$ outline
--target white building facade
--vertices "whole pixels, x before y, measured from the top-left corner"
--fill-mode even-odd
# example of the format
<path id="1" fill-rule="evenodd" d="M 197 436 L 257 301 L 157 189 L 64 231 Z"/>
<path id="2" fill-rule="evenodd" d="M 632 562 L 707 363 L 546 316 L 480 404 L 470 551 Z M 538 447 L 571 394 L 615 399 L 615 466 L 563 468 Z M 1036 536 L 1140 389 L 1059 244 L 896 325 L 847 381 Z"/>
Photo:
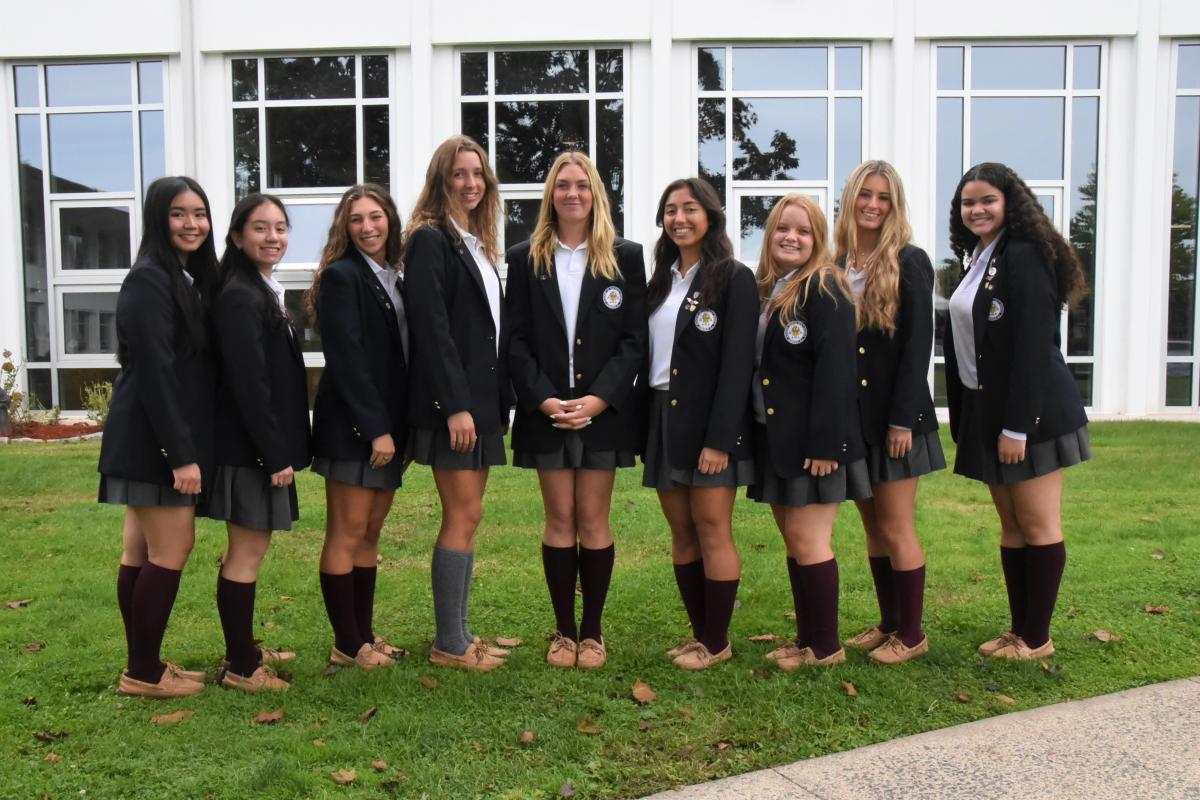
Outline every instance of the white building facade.
<path id="1" fill-rule="evenodd" d="M 675 177 L 700 174 L 722 192 L 738 256 L 753 265 L 772 198 L 792 190 L 811 194 L 832 216 L 847 173 L 866 157 L 892 160 L 904 177 L 916 239 L 938 266 L 938 329 L 958 272 L 946 241 L 949 199 L 964 168 L 982 160 L 1004 161 L 1021 173 L 1081 256 L 1093 289 L 1062 322 L 1064 355 L 1093 414 L 1200 414 L 1196 230 L 1200 172 L 1200 4 L 1190 0 L 1012 2 L 989 8 L 943 0 L 865 0 L 853 6 L 804 0 L 613 0 L 592 4 L 419 0 L 341 9 L 328 3 L 213 0 L 47 0 L 6 7 L 0 37 L 0 231 L 0 343 L 24 362 L 26 387 L 46 406 L 80 409 L 82 386 L 115 375 L 115 298 L 137 243 L 143 187 L 160 174 L 189 174 L 207 188 L 218 238 L 238 197 L 256 189 L 284 197 L 293 223 L 289 253 L 278 273 L 305 337 L 306 358 L 315 378 L 321 363 L 319 337 L 304 323 L 302 303 L 337 198 L 349 184 L 370 179 L 390 186 L 405 215 L 417 195 L 432 148 L 449 134 L 467 133 L 486 146 L 502 184 L 507 244 L 526 238 L 535 217 L 545 170 L 559 149 L 585 149 L 597 162 L 623 235 L 653 249 L 657 195 Z M 929 378 L 943 404 L 940 343 Z"/>

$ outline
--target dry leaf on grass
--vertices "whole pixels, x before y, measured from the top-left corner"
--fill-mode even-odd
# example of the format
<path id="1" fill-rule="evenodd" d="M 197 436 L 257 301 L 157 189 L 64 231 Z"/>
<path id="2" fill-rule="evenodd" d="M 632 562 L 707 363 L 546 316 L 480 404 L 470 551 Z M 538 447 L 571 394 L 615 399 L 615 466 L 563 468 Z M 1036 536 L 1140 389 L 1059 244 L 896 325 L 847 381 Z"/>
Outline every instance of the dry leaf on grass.
<path id="1" fill-rule="evenodd" d="M 480 753 L 484 752 L 484 747 L 483 743 L 478 740 L 471 740 L 470 744 L 475 751 Z"/>
<path id="2" fill-rule="evenodd" d="M 715 743 L 713 746 L 717 751 L 721 751 L 729 749 L 734 746 L 731 742 L 723 740 Z"/>
<path id="3" fill-rule="evenodd" d="M 954 694 L 954 699 L 961 703 L 967 704 L 972 702 L 972 697 L 962 692 Z"/>
<path id="4" fill-rule="evenodd" d="M 366 710 L 360 714 L 360 721 L 364 723 L 367 722 L 376 715 L 378 711 L 378 707 L 371 707 Z"/>
<path id="5" fill-rule="evenodd" d="M 27 696 L 22 701 L 24 705 L 29 706 L 33 706 L 37 705 L 37 701 L 36 697 L 32 696 Z"/>
<path id="6" fill-rule="evenodd" d="M 387 763 L 382 760 L 377 760 L 372 762 L 371 767 L 376 771 L 381 772 L 387 770 Z"/>
<path id="7" fill-rule="evenodd" d="M 774 642 L 778 638 L 773 634 L 767 633 L 769 634 L 762 634 L 750 636 L 748 640 L 755 642 Z"/>
<path id="8" fill-rule="evenodd" d="M 523 639 L 512 637 L 497 637 L 495 641 L 498 646 L 507 648 L 512 647 L 520 647 L 523 643 Z"/>
<path id="9" fill-rule="evenodd" d="M 325 747 L 326 744 L 324 740 L 318 738 L 312 740 L 312 744 L 317 747 Z"/>
<path id="10" fill-rule="evenodd" d="M 1097 629 L 1090 634 L 1091 637 L 1103 643 L 1122 641 L 1122 637 L 1119 635 L 1111 633 L 1103 629 Z"/>
<path id="11" fill-rule="evenodd" d="M 278 598 L 280 601 L 287 602 L 292 600 L 293 598 L 291 596 L 285 595 L 279 595 Z"/>
<path id="12" fill-rule="evenodd" d="M 29 653 L 34 653 L 41 652 L 45 647 L 44 643 L 38 642 L 31 642 L 26 644 L 25 651 Z"/>
<path id="13" fill-rule="evenodd" d="M 851 697 L 857 697 L 858 693 L 853 683 L 848 681 L 844 681 L 843 686 L 847 695 Z"/>
<path id="14" fill-rule="evenodd" d="M 1152 558 L 1159 560 L 1163 560 L 1165 557 L 1165 552 L 1160 549 L 1155 549 L 1151 554 Z"/>
<path id="15" fill-rule="evenodd" d="M 420 681 L 421 685 L 427 689 L 433 689 L 438 687 L 438 682 L 436 678 L 429 676 L 421 676 Z"/>
<path id="16" fill-rule="evenodd" d="M 172 713 L 160 715 L 152 716 L 150 722 L 156 725 L 176 723 L 193 716 L 195 711 L 187 709 L 181 709 Z"/>
<path id="17" fill-rule="evenodd" d="M 1170 607 L 1165 605 L 1148 604 L 1144 607 L 1146 612 L 1152 614 L 1165 614 L 1171 611 Z"/>
<path id="18" fill-rule="evenodd" d="M 532 744 L 535 740 L 535 733 L 531 730 L 525 730 L 520 735 L 519 740 L 521 744 L 526 745 Z"/>
<path id="19" fill-rule="evenodd" d="M 604 730 L 587 717 L 582 717 L 577 721 L 576 728 L 576 732 L 587 735 L 597 735 L 602 733 Z"/>
<path id="20" fill-rule="evenodd" d="M 994 696 L 997 701 L 1003 704 L 1008 705 L 1015 705 L 1016 701 L 1011 697 L 1004 694 L 996 694 Z"/>
<path id="21" fill-rule="evenodd" d="M 576 791 L 572 785 L 568 784 L 563 784 L 560 788 L 558 794 L 562 797 L 570 797 L 575 795 Z"/>
<path id="22" fill-rule="evenodd" d="M 45 756 L 44 761 L 48 763 L 55 763 L 61 760 L 61 756 L 53 752 L 50 752 Z"/>
<path id="23" fill-rule="evenodd" d="M 37 731 L 32 734 L 36 740 L 46 743 L 52 743 L 60 740 L 66 738 L 68 734 L 65 732 L 54 732 L 45 730 L 43 731 Z"/>
<path id="24" fill-rule="evenodd" d="M 970 581 L 978 583 L 983 581 L 984 579 L 983 575 L 979 573 L 972 574 Z"/>
<path id="25" fill-rule="evenodd" d="M 788 611 L 784 613 L 785 619 L 794 620 L 796 619 L 796 615 L 794 611 Z"/>
<path id="26" fill-rule="evenodd" d="M 647 719 L 639 719 L 636 727 L 640 730 L 648 730 L 654 727 L 655 724 L 653 720 Z"/>
<path id="27" fill-rule="evenodd" d="M 284 710 L 280 708 L 273 711 L 261 711 L 251 720 L 255 724 L 271 724 L 276 722 L 284 717 Z"/>
<path id="28" fill-rule="evenodd" d="M 347 785 L 355 781 L 357 777 L 357 773 L 356 770 L 351 769 L 349 770 L 339 770 L 330 774 L 334 782 L 339 785 Z"/>
<path id="29" fill-rule="evenodd" d="M 646 705 L 652 702 L 656 699 L 656 694 L 651 687 L 638 678 L 633 685 L 631 692 L 633 698 L 639 705 Z"/>
<path id="30" fill-rule="evenodd" d="M 5 605 L 10 609 L 20 609 L 26 607 L 32 602 L 32 598 L 6 601 Z"/>

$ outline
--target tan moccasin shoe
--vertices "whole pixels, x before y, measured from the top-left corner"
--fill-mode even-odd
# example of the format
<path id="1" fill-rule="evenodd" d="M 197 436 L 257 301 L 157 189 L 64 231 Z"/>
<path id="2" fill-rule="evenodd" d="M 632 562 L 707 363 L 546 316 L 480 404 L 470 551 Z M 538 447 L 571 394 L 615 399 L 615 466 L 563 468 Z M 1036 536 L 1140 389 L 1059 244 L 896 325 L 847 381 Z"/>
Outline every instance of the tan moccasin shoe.
<path id="1" fill-rule="evenodd" d="M 877 625 L 867 628 L 858 634 L 843 641 L 844 647 L 857 650 L 870 651 L 882 646 L 893 633 L 883 632 Z"/>
<path id="2" fill-rule="evenodd" d="M 260 666 L 248 677 L 226 670 L 221 680 L 222 686 L 248 693 L 256 693 L 260 691 L 286 691 L 290 685 L 285 681 L 277 677 L 273 670 L 264 666 Z"/>
<path id="3" fill-rule="evenodd" d="M 206 678 L 206 673 L 201 670 L 189 670 L 176 663 L 167 661 L 165 663 L 169 669 L 173 669 L 176 674 L 193 682 L 204 683 Z"/>
<path id="4" fill-rule="evenodd" d="M 394 646 L 383 638 L 375 635 L 374 641 L 370 643 L 375 650 L 394 660 L 398 660 L 407 656 L 409 652 L 403 648 Z"/>
<path id="5" fill-rule="evenodd" d="M 493 643 L 476 636 L 473 641 L 479 647 L 487 654 L 494 657 L 505 658 L 512 652 L 508 649 L 497 646 Z"/>
<path id="6" fill-rule="evenodd" d="M 891 665 L 905 662 L 928 652 L 928 637 L 924 636 L 917 644 L 910 647 L 905 645 L 898 635 L 892 635 L 883 644 L 869 652 L 869 657 L 877 663 Z"/>
<path id="7" fill-rule="evenodd" d="M 1052 640 L 1048 639 L 1044 644 L 1036 648 L 1031 648 L 1021 637 L 1016 636 L 1007 644 L 990 653 L 990 657 L 1017 660 L 1037 660 L 1054 656 L 1055 650 Z"/>
<path id="8" fill-rule="evenodd" d="M 596 669 L 604 666 L 607 661 L 607 652 L 603 643 L 591 638 L 586 638 L 579 643 L 576 664 L 580 669 Z"/>
<path id="9" fill-rule="evenodd" d="M 129 676 L 127 671 L 123 670 L 119 680 L 118 693 L 123 695 L 162 699 L 185 697 L 200 693 L 204 688 L 204 684 L 182 676 L 176 668 L 168 664 L 157 684 L 137 680 Z"/>
<path id="10" fill-rule="evenodd" d="M 386 667 L 394 664 L 393 659 L 375 649 L 373 643 L 364 643 L 353 657 L 339 650 L 335 646 L 331 647 L 329 660 L 331 664 L 344 667 L 357 667 L 367 671 L 382 667 Z"/>
<path id="11" fill-rule="evenodd" d="M 571 668 L 576 666 L 579 648 L 576 642 L 560 634 L 556 633 L 546 655 L 546 662 L 551 666 L 561 668 Z"/>
<path id="12" fill-rule="evenodd" d="M 764 657 L 768 660 L 773 661 L 777 661 L 782 658 L 789 658 L 796 657 L 800 650 L 802 649 L 800 645 L 794 641 L 789 641 L 781 647 L 767 653 Z"/>
<path id="13" fill-rule="evenodd" d="M 1016 634 L 1012 632 L 1006 632 L 981 644 L 978 648 L 978 653 L 990 656 L 998 650 L 1009 645 L 1013 640 L 1017 638 Z"/>
<path id="14" fill-rule="evenodd" d="M 435 648 L 431 649 L 429 660 L 431 664 L 469 671 L 487 672 L 502 666 L 506 663 L 503 659 L 489 655 L 472 642 L 462 655 L 455 655 Z"/>
<path id="15" fill-rule="evenodd" d="M 690 637 L 666 651 L 666 657 L 673 659 L 696 647 L 699 643 L 694 637 Z"/>
<path id="16" fill-rule="evenodd" d="M 673 663 L 680 668 L 693 671 L 703 670 L 732 658 L 732 648 L 730 643 L 718 654 L 712 654 L 703 643 L 698 642 L 696 646 L 681 654 L 674 659 Z"/>
<path id="17" fill-rule="evenodd" d="M 292 661 L 296 659 L 296 653 L 292 651 L 283 651 L 265 647 L 260 649 L 262 665 L 279 664 Z"/>
<path id="18" fill-rule="evenodd" d="M 802 666 L 830 666 L 842 663 L 846 660 L 845 649 L 840 649 L 823 658 L 817 658 L 810 646 L 798 650 L 795 655 L 779 659 L 775 662 L 779 668 L 786 672 L 794 671 Z"/>

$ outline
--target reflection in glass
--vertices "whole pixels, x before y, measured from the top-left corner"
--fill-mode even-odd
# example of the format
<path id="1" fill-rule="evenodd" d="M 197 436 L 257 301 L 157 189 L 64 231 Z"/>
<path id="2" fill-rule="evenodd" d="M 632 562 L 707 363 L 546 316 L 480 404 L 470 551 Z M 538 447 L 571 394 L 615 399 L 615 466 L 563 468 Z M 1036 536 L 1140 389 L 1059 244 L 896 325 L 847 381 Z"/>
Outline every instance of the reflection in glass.
<path id="1" fill-rule="evenodd" d="M 460 54 L 460 83 L 462 95 L 484 95 L 488 94 L 487 85 L 487 52 L 465 52 Z"/>
<path id="2" fill-rule="evenodd" d="M 862 47 L 836 47 L 835 52 L 835 90 L 862 90 Z"/>
<path id="3" fill-rule="evenodd" d="M 707 181 L 716 189 L 724 207 L 726 200 L 725 190 L 727 170 L 726 157 L 726 134 L 725 99 L 703 98 L 698 101 L 698 176 Z"/>
<path id="4" fill-rule="evenodd" d="M 934 402 L 937 407 L 946 407 L 948 404 L 946 384 L 945 363 L 938 363 L 934 365 L 934 382 L 933 398 Z"/>
<path id="5" fill-rule="evenodd" d="M 1043 89 L 1065 89 L 1065 46 L 976 46 L 971 49 L 971 88 L 977 90 L 999 89 L 1004 90 Z"/>
<path id="6" fill-rule="evenodd" d="M 49 106 L 78 106 L 127 105 L 131 103 L 130 63 L 54 64 L 45 66 L 48 102 Z"/>
<path id="7" fill-rule="evenodd" d="M 127 112 L 67 114 L 50 114 L 49 119 L 50 158 L 51 168 L 51 192 L 83 192 L 106 191 L 129 192 L 134 189 L 133 138 L 131 113 Z"/>
<path id="8" fill-rule="evenodd" d="M 848 176 L 861 161 L 862 145 L 862 100 L 858 98 L 835 98 L 835 123 L 834 157 L 835 161 L 833 198 L 840 203 L 842 189 Z M 838 211 L 835 207 L 835 216 Z"/>
<path id="9" fill-rule="evenodd" d="M 321 352 L 321 340 L 318 332 L 312 325 L 309 319 L 306 304 L 304 298 L 306 289 L 286 289 L 284 296 L 284 301 L 287 312 L 303 352 Z"/>
<path id="10" fill-rule="evenodd" d="M 935 232 L 935 331 L 934 344 L 936 356 L 943 356 L 942 342 L 948 318 L 948 302 L 961 277 L 961 265 L 949 247 L 949 215 L 954 192 L 963 172 L 963 99 L 955 97 L 937 99 L 937 134 Z"/>
<path id="11" fill-rule="evenodd" d="M 725 89 L 725 57 L 726 51 L 724 47 L 698 48 L 698 88 L 702 91 L 720 91 Z"/>
<path id="12" fill-rule="evenodd" d="M 254 101 L 258 99 L 258 64 L 256 59 L 236 59 L 231 62 L 232 74 L 232 100 L 237 101 Z"/>
<path id="13" fill-rule="evenodd" d="M 542 183 L 551 163 L 560 151 L 571 149 L 589 152 L 588 125 L 588 101 L 547 101 L 503 102 L 495 104 L 496 154 L 496 167 L 500 183 Z"/>
<path id="14" fill-rule="evenodd" d="M 163 65 L 161 61 L 144 61 L 138 63 L 139 98 L 139 102 L 143 104 L 154 104 L 163 102 Z"/>
<path id="15" fill-rule="evenodd" d="M 165 175 L 165 147 L 164 112 L 159 111 L 140 112 L 141 162 L 143 191 L 156 179 Z"/>
<path id="16" fill-rule="evenodd" d="M 494 54 L 496 94 L 501 95 L 528 94 L 561 94 L 584 93 L 588 92 L 588 52 L 584 50 L 547 50 L 543 51 L 498 51 Z"/>
<path id="17" fill-rule="evenodd" d="M 480 144 L 484 150 L 488 150 L 488 105 L 484 103 L 462 103 L 461 108 L 461 132 L 470 137 Z"/>
<path id="18" fill-rule="evenodd" d="M 619 100 L 598 101 L 596 127 L 597 134 L 596 151 L 596 162 L 597 170 L 605 185 L 611 209 L 613 224 L 618 235 L 623 234 L 624 156 L 623 101 Z"/>
<path id="19" fill-rule="evenodd" d="M 45 249 L 45 223 L 42 144 L 40 117 L 36 115 L 17 115 L 18 175 L 22 245 L 23 285 L 25 312 L 25 361 L 48 361 L 50 357 L 50 344 L 48 290 Z"/>
<path id="20" fill-rule="evenodd" d="M 1073 376 L 1082 401 L 1085 406 L 1091 406 L 1092 402 L 1093 383 L 1094 365 L 1090 363 L 1070 363 L 1068 367 Z"/>
<path id="21" fill-rule="evenodd" d="M 363 98 L 387 98 L 389 94 L 388 61 L 387 57 L 382 55 L 362 56 L 363 74 Z"/>
<path id="22" fill-rule="evenodd" d="M 1100 88 L 1100 46 L 1076 46 L 1073 51 L 1073 88 L 1080 90 L 1096 90 Z"/>
<path id="23" fill-rule="evenodd" d="M 1059 227 L 1057 220 L 1056 207 L 1056 199 L 1054 195 L 1050 194 L 1035 194 L 1036 198 L 1041 206 L 1044 212 L 1054 226 Z"/>
<path id="24" fill-rule="evenodd" d="M 623 51 L 618 49 L 600 49 L 595 51 L 596 65 L 596 92 L 623 92 Z"/>
<path id="25" fill-rule="evenodd" d="M 355 184 L 357 175 L 356 154 L 355 111 L 353 107 L 275 107 L 266 109 L 268 187 L 273 188 L 318 187 L 340 187 Z"/>
<path id="26" fill-rule="evenodd" d="M 1172 187 L 1167 325 L 1167 354 L 1172 355 L 1192 355 L 1195 350 L 1195 310 L 1196 296 L 1198 204 L 1200 200 L 1200 97 L 1182 96 L 1176 98 Z"/>
<path id="27" fill-rule="evenodd" d="M 233 137 L 235 194 L 238 199 L 252 192 L 260 191 L 260 180 L 259 117 L 258 110 L 253 108 L 233 109 Z"/>
<path id="28" fill-rule="evenodd" d="M 827 47 L 734 47 L 733 52 L 733 90 L 825 90 L 828 84 Z"/>
<path id="29" fill-rule="evenodd" d="M 303 57 L 264 58 L 266 97 L 271 100 L 353 98 L 355 94 L 355 60 L 352 55 Z"/>
<path id="30" fill-rule="evenodd" d="M 63 348 L 66 354 L 116 354 L 116 320 L 117 292 L 72 292 L 62 294 L 63 324 Z"/>
<path id="31" fill-rule="evenodd" d="M 1192 392 L 1193 366 L 1189 363 L 1167 363 L 1165 405 L 1171 407 L 1188 406 L 1192 405 Z"/>
<path id="32" fill-rule="evenodd" d="M 113 368 L 81 368 L 77 369 L 58 369 L 59 385 L 59 400 L 58 404 L 63 411 L 79 411 L 85 409 L 83 397 L 84 388 L 98 383 L 111 382 L 115 380 L 118 370 Z"/>
<path id="33" fill-rule="evenodd" d="M 506 199 L 504 203 L 505 220 L 504 225 L 504 244 L 506 248 L 529 239 L 535 226 L 540 208 L 540 200 L 532 199 Z"/>
<path id="34" fill-rule="evenodd" d="M 735 98 L 733 102 L 734 178 L 740 180 L 825 179 L 827 175 L 827 101 L 823 98 L 763 98 L 751 99 Z"/>
<path id="35" fill-rule="evenodd" d="M 59 235 L 61 258 L 60 268 L 67 270 L 88 269 L 128 269 L 131 264 L 131 218 L 130 207 L 123 206 L 98 206 L 62 208 L 59 213 Z"/>
<path id="36" fill-rule="evenodd" d="M 1098 189 L 1097 180 L 1099 97 L 1078 97 L 1072 100 L 1071 177 L 1067 203 L 1070 215 L 1068 232 L 1069 240 L 1079 259 L 1090 291 L 1068 314 L 1067 354 L 1085 356 L 1093 355 L 1093 343 L 1096 249 L 1096 222 Z"/>
<path id="37" fill-rule="evenodd" d="M 38 83 L 38 68 L 34 66 L 15 66 L 13 69 L 15 93 L 15 106 L 20 107 L 36 107 L 40 106 Z"/>
<path id="38" fill-rule="evenodd" d="M 1200 45 L 1185 45 L 1178 48 L 1178 64 L 1177 89 L 1200 89 Z"/>
<path id="39" fill-rule="evenodd" d="M 368 105 L 363 107 L 363 124 L 364 140 L 363 144 L 364 180 L 368 182 L 374 182 L 386 187 L 391 186 L 390 162 L 389 106 L 385 105 Z"/>
<path id="40" fill-rule="evenodd" d="M 281 264 L 317 263 L 329 232 L 336 203 L 326 204 L 286 204 L 288 216 L 291 225 L 287 250 Z"/>
<path id="41" fill-rule="evenodd" d="M 743 263 L 752 265 L 757 264 L 762 244 L 766 221 L 771 209 L 779 198 L 774 195 L 743 195 L 740 199 L 740 210 L 739 229 L 740 233 L 738 257 Z"/>
<path id="42" fill-rule="evenodd" d="M 33 409 L 49 409 L 54 405 L 52 395 L 51 369 L 26 369 L 28 406 Z"/>
<path id="43" fill-rule="evenodd" d="M 1064 101 L 1062 97 L 976 97 L 971 99 L 971 157 L 973 162 L 998 161 L 1011 167 L 1026 180 L 1058 180 L 1063 178 L 1063 161 Z"/>
<path id="44" fill-rule="evenodd" d="M 960 47 L 937 47 L 937 89 L 942 90 L 962 90 L 964 85 L 963 81 L 964 63 L 964 49 Z"/>

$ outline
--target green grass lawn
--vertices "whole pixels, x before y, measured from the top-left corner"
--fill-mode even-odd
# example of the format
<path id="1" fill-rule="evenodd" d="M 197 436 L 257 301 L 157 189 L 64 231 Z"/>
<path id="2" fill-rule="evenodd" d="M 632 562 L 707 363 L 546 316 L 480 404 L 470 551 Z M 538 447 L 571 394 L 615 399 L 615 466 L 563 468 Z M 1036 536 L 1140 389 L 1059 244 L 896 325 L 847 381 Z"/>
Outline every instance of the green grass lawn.
<path id="1" fill-rule="evenodd" d="M 781 674 L 762 659 L 773 644 L 749 641 L 750 635 L 793 633 L 783 548 L 766 508 L 739 498 L 733 524 L 745 567 L 732 629 L 734 660 L 698 675 L 677 671 L 662 653 L 685 634 L 685 617 L 672 580 L 668 534 L 652 491 L 640 489 L 640 470 L 621 471 L 611 513 L 618 557 L 605 621 L 610 665 L 594 673 L 552 670 L 544 664 L 545 637 L 553 625 L 539 557 L 541 506 L 534 473 L 508 468 L 493 470 L 478 547 L 472 626 L 479 633 L 523 638 L 506 668 L 481 676 L 435 669 L 426 662 L 433 626 L 428 567 L 439 515 L 429 471 L 413 468 L 385 528 L 375 628 L 413 655 L 388 671 L 324 673 L 331 638 L 315 574 L 324 516 L 320 478 L 300 475 L 302 519 L 297 530 L 278 535 L 259 580 L 256 633 L 268 644 L 298 651 L 291 691 L 279 696 L 248 696 L 209 686 L 202 695 L 166 703 L 119 697 L 114 691 L 125 648 L 114 594 L 122 508 L 95 504 L 97 443 L 0 446 L 0 600 L 33 599 L 24 609 L 0 608 L 0 797 L 501 797 L 592 797 L 632 797 L 1022 709 L 1200 674 L 1200 425 L 1094 423 L 1094 461 L 1067 471 L 1064 516 L 1069 555 L 1053 631 L 1058 654 L 1047 666 L 984 661 L 974 647 L 1004 628 L 1008 612 L 999 568 L 997 523 L 984 486 L 944 473 L 922 480 L 917 525 L 929 557 L 926 622 L 932 651 L 917 662 L 884 669 L 857 653 L 835 669 Z M 193 668 L 215 669 L 224 651 L 213 597 L 224 526 L 203 520 L 165 642 L 164 655 Z M 858 516 L 847 503 L 834 535 L 842 576 L 841 630 L 847 635 L 877 620 Z M 629 692 L 638 678 L 658 693 L 655 702 L 639 707 Z M 150 717 L 184 709 L 195 714 L 174 724 L 152 725 Z M 286 715 L 275 724 L 252 724 L 257 712 L 282 708 Z M 337 786 L 330 774 L 355 769 L 353 784 Z M 1122 638 L 1104 644 L 1089 635 L 1099 628 Z M 1147 614 L 1147 604 L 1170 607 L 1167 613 Z"/>

